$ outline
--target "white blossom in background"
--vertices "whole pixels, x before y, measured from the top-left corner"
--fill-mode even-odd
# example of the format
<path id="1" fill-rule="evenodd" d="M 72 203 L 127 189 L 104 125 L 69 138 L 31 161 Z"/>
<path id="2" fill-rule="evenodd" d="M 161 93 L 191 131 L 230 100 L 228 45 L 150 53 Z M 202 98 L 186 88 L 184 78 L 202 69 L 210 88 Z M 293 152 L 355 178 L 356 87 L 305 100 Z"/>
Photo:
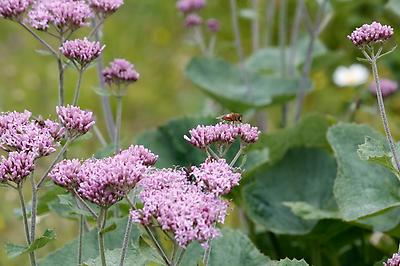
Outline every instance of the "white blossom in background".
<path id="1" fill-rule="evenodd" d="M 341 87 L 354 86 L 358 86 L 363 84 L 367 82 L 369 77 L 369 73 L 368 69 L 364 66 L 360 64 L 354 64 L 348 67 L 344 66 L 341 66 L 337 67 L 333 74 L 333 81 L 337 86 Z"/>

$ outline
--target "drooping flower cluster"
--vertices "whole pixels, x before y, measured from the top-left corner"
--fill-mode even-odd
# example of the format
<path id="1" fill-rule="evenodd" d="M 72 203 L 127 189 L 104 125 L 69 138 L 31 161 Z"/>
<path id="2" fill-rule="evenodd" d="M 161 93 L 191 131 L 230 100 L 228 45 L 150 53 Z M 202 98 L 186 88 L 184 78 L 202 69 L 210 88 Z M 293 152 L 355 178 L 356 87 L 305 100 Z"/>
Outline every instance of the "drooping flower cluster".
<path id="1" fill-rule="evenodd" d="M 54 183 L 69 190 L 74 190 L 83 198 L 102 207 L 109 207 L 127 195 L 127 194 L 136 184 L 146 174 L 151 163 L 155 162 L 156 156 L 148 150 L 141 146 L 131 146 L 130 148 L 112 157 L 108 157 L 103 159 L 90 159 L 83 162 L 76 160 L 64 160 L 56 165 L 49 175 Z"/>
<path id="2" fill-rule="evenodd" d="M 1 0 L 0 3 L 0 17 L 3 17 L 7 19 L 16 19 L 16 20 L 20 19 L 21 15 L 26 11 L 32 2 L 32 0 Z"/>
<path id="3" fill-rule="evenodd" d="M 177 7 L 181 12 L 186 13 L 191 13 L 200 10 L 205 7 L 206 3 L 206 1 L 204 0 L 180 0 L 178 1 L 177 2 Z"/>
<path id="4" fill-rule="evenodd" d="M 12 182 L 18 185 L 22 183 L 26 177 L 30 175 L 33 172 L 35 165 L 34 166 L 35 154 L 23 151 L 18 152 L 10 152 L 7 157 L 2 156 L 0 163 L 0 182 Z"/>
<path id="5" fill-rule="evenodd" d="M 60 51 L 62 52 L 65 57 L 74 61 L 78 64 L 83 68 L 87 66 L 99 56 L 103 50 L 105 46 L 101 46 L 99 42 L 94 42 L 90 41 L 86 38 L 82 39 L 78 39 L 64 42 L 64 44 L 60 47 Z"/>
<path id="6" fill-rule="evenodd" d="M 207 241 L 219 235 L 219 231 L 215 227 L 216 223 L 223 223 L 227 212 L 228 203 L 211 193 L 207 193 L 202 190 L 202 187 L 189 180 L 186 172 L 179 169 L 162 169 L 154 171 L 139 182 L 142 191 L 140 192 L 139 197 L 143 204 L 143 208 L 131 211 L 131 219 L 146 225 L 152 224 L 156 221 L 161 227 L 164 230 L 172 232 L 177 242 L 181 247 L 185 247 L 193 241 L 198 241 L 204 246 L 206 246 Z"/>
<path id="7" fill-rule="evenodd" d="M 70 30 L 74 30 L 80 27 L 88 25 L 88 20 L 93 16 L 92 12 L 88 4 L 83 0 L 37 0 L 34 4 L 32 8 L 29 12 L 27 21 L 32 27 L 36 29 L 45 31 L 52 25 L 59 29 L 61 29 L 64 31 Z"/>
<path id="8" fill-rule="evenodd" d="M 32 119 L 29 111 L 22 112 L 24 113 L 12 112 L 4 113 L 0 114 L 0 148 L 8 152 L 14 151 L 31 153 L 36 157 L 46 156 L 54 152 L 59 145 L 59 141 L 64 134 L 64 131 L 58 123 L 50 120 L 44 120 Z"/>
<path id="9" fill-rule="evenodd" d="M 136 82 L 139 78 L 139 74 L 135 69 L 133 64 L 132 64 L 128 61 L 124 59 L 116 59 L 110 63 L 109 67 L 103 70 L 103 77 L 106 83 L 110 85 L 116 85 L 118 86 L 124 84 L 126 85 L 130 83 Z"/>
<path id="10" fill-rule="evenodd" d="M 192 171 L 191 174 L 196 178 L 196 182 L 207 191 L 216 195 L 217 196 L 225 195 L 231 191 L 233 187 L 237 186 L 241 177 L 241 172 L 236 172 L 227 164 L 225 159 L 216 160 L 209 157 L 205 162 L 198 167 L 192 167 Z"/>
<path id="11" fill-rule="evenodd" d="M 68 132 L 69 137 L 77 137 L 83 135 L 89 131 L 95 123 L 93 113 L 89 111 L 82 110 L 76 106 L 66 105 L 68 106 L 57 106 L 56 111 L 59 117 L 61 124 L 65 127 Z"/>
<path id="12" fill-rule="evenodd" d="M 248 124 L 242 123 L 222 123 L 222 122 L 215 125 L 203 126 L 205 125 L 200 125 L 193 129 L 189 130 L 190 136 L 183 136 L 189 143 L 198 148 L 203 149 L 214 143 L 233 143 L 236 139 L 240 138 L 243 142 L 248 143 L 253 143 L 257 141 L 259 136 L 260 132 L 257 127 L 254 127 Z"/>
<path id="13" fill-rule="evenodd" d="M 400 266 L 400 254 L 398 253 L 394 253 L 392 257 L 385 262 L 384 261 L 384 266 Z"/>
<path id="14" fill-rule="evenodd" d="M 347 36 L 350 41 L 356 46 L 361 48 L 367 45 L 383 42 L 391 38 L 394 33 L 394 31 L 392 27 L 388 25 L 383 25 L 378 22 L 374 22 L 370 24 L 365 24 L 355 30 L 348 36 Z"/>
<path id="15" fill-rule="evenodd" d="M 89 5 L 95 12 L 103 17 L 109 16 L 110 15 L 114 13 L 124 4 L 124 0 L 89 0 Z"/>
<path id="16" fill-rule="evenodd" d="M 398 83 L 395 81 L 387 79 L 383 79 L 381 80 L 380 81 L 381 89 L 383 97 L 387 97 L 391 95 L 397 91 L 398 87 Z M 378 94 L 377 93 L 377 87 L 375 82 L 372 82 L 369 88 L 371 93 L 374 95 Z"/>

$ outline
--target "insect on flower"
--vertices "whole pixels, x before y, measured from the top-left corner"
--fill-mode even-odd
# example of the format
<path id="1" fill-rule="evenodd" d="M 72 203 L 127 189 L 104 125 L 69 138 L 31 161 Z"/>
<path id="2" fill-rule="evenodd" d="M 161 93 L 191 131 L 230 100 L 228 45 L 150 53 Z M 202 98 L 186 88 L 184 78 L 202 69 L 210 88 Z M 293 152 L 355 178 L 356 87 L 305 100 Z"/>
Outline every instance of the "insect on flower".
<path id="1" fill-rule="evenodd" d="M 223 115 L 219 117 L 216 118 L 222 121 L 235 122 L 242 122 L 242 115 L 238 113 L 231 113 Z"/>

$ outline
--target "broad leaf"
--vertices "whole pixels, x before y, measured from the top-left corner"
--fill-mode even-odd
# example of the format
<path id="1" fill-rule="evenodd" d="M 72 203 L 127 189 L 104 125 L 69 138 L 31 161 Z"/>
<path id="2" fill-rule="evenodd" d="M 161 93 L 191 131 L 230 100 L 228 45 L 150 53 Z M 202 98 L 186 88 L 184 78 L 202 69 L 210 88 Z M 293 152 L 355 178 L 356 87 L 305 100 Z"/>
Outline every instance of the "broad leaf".
<path id="1" fill-rule="evenodd" d="M 262 225 L 272 232 L 280 234 L 285 234 L 300 235 L 309 233 L 317 223 L 317 220 L 304 220 L 294 214 L 289 207 L 285 206 L 284 202 L 303 202 L 311 206 L 316 209 L 327 210 L 335 209 L 336 205 L 333 198 L 333 189 L 334 179 L 336 175 L 336 164 L 334 158 L 324 150 L 312 148 L 291 149 L 281 161 L 272 166 L 261 167 L 255 171 L 254 180 L 246 185 L 242 191 L 242 194 L 247 213 L 252 220 L 258 224 Z"/>
<path id="2" fill-rule="evenodd" d="M 283 204 L 291 209 L 292 212 L 297 216 L 303 219 L 308 220 L 333 219 L 341 219 L 339 211 L 335 208 L 330 210 L 317 208 L 306 202 L 284 202 Z"/>
<path id="3" fill-rule="evenodd" d="M 268 265 L 273 266 L 308 266 L 309 264 L 303 260 L 291 259 L 286 258 L 278 261 L 273 261 Z"/>
<path id="4" fill-rule="evenodd" d="M 186 76 L 195 84 L 200 87 L 203 91 L 226 107 L 234 111 L 241 112 L 249 109 L 263 107 L 276 103 L 284 102 L 295 96 L 299 88 L 299 80 L 295 79 L 283 79 L 272 76 L 258 74 L 231 64 L 221 59 L 200 58 L 196 58 L 191 61 L 186 70 Z M 307 91 L 311 86 L 307 84 Z"/>
<path id="5" fill-rule="evenodd" d="M 395 176 L 387 169 L 380 165 L 374 164 L 361 160 L 357 154 L 357 150 L 360 144 L 363 144 L 366 136 L 379 140 L 383 139 L 384 137 L 369 127 L 364 125 L 346 124 L 340 124 L 330 128 L 328 132 L 328 139 L 334 150 L 338 163 L 338 175 L 335 182 L 334 192 L 337 203 L 344 219 L 350 221 L 396 206 L 400 206 L 399 182 Z"/>
<path id="6" fill-rule="evenodd" d="M 43 247 L 56 238 L 56 235 L 54 231 L 55 230 L 47 229 L 42 236 L 36 239 L 32 244 L 27 247 L 28 246 L 21 246 L 13 244 L 6 244 L 6 247 L 7 255 L 12 258 L 24 254 L 34 251 Z"/>

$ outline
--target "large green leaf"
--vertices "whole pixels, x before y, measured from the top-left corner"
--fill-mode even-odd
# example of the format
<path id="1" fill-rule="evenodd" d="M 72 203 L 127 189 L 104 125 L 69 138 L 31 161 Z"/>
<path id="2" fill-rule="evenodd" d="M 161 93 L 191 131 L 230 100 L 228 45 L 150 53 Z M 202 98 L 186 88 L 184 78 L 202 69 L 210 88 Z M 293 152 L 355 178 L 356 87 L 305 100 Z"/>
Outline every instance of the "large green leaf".
<path id="1" fill-rule="evenodd" d="M 336 175 L 336 164 L 334 158 L 324 150 L 312 148 L 300 148 L 290 150 L 281 161 L 272 166 L 261 167 L 255 171 L 254 180 L 246 185 L 242 191 L 242 194 L 247 212 L 253 221 L 264 226 L 269 230 L 275 233 L 299 235 L 309 233 L 316 224 L 318 220 L 304 220 L 294 214 L 289 207 L 285 206 L 288 202 L 304 202 L 316 209 L 327 210 L 335 209 L 336 205 L 333 198 L 333 189 L 334 179 Z"/>
<path id="2" fill-rule="evenodd" d="M 78 241 L 74 240 L 63 247 L 57 250 L 46 257 L 40 261 L 39 266 L 73 266 L 77 264 L 77 253 Z M 122 242 L 124 235 L 126 223 L 126 219 L 123 219 L 116 222 L 117 226 L 117 229 L 109 233 L 105 234 L 105 245 L 107 250 L 112 250 L 116 249 L 121 248 Z M 83 244 L 83 260 L 86 261 L 97 258 L 99 256 L 97 238 L 97 232 L 95 229 L 85 234 Z M 136 226 L 133 226 L 131 237 L 133 243 L 137 243 L 140 235 L 139 230 Z"/>
<path id="3" fill-rule="evenodd" d="M 48 229 L 47 229 L 42 236 L 36 239 L 31 245 L 27 246 L 23 246 L 12 244 L 6 244 L 6 248 L 7 254 L 9 257 L 13 258 L 26 253 L 32 252 L 45 246 L 51 241 L 55 239 L 56 237 L 54 230 Z"/>
<path id="4" fill-rule="evenodd" d="M 299 80 L 295 79 L 283 79 L 272 76 L 258 74 L 231 64 L 221 59 L 203 58 L 194 58 L 187 67 L 186 71 L 186 75 L 192 82 L 200 87 L 205 93 L 233 111 L 241 112 L 253 108 L 264 107 L 277 102 L 282 102 L 292 98 L 297 93 L 299 86 Z M 308 83 L 307 90 L 311 87 Z"/>
<path id="5" fill-rule="evenodd" d="M 264 266 L 269 264 L 269 258 L 260 253 L 254 245 L 241 231 L 228 229 L 222 229 L 222 236 L 215 239 L 212 242 L 209 265 L 216 266 Z M 204 249 L 199 244 L 195 243 L 188 247 L 182 259 L 182 266 L 197 266 L 198 261 L 200 261 L 204 253 Z"/>
<path id="6" fill-rule="evenodd" d="M 364 125 L 346 124 L 340 124 L 330 128 L 328 132 L 328 139 L 334 150 L 338 163 L 338 175 L 335 182 L 334 194 L 343 218 L 349 221 L 365 216 L 396 206 L 400 206 L 399 183 L 396 177 L 387 169 L 380 165 L 361 160 L 357 154 L 357 150 L 360 144 L 363 144 L 367 136 L 378 140 L 384 137 L 369 127 Z"/>

